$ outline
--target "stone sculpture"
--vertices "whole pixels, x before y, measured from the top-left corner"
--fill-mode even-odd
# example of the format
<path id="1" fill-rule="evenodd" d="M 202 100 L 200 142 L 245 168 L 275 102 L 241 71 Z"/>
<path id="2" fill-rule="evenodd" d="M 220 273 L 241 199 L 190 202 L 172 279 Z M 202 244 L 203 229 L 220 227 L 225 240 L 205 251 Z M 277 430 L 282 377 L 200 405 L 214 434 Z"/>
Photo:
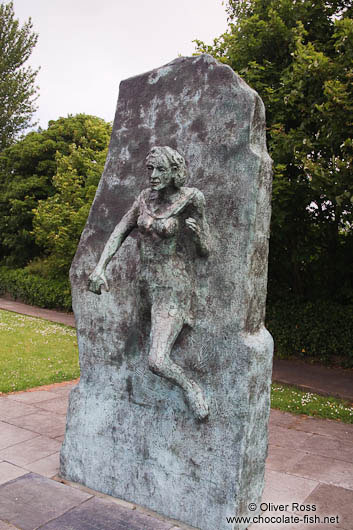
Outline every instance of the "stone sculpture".
<path id="1" fill-rule="evenodd" d="M 273 340 L 264 326 L 271 189 L 271 161 L 266 148 L 264 106 L 258 95 L 234 71 L 207 55 L 180 58 L 156 70 L 122 81 L 105 168 L 70 271 L 81 367 L 81 381 L 70 394 L 66 433 L 61 453 L 61 476 L 99 491 L 138 504 L 202 530 L 245 530 L 247 523 L 228 523 L 227 517 L 257 515 L 248 508 L 250 502 L 259 505 L 263 488 L 272 365 Z M 188 183 L 184 186 L 184 158 L 187 165 Z"/>
<path id="2" fill-rule="evenodd" d="M 139 280 L 140 284 L 140 309 L 151 312 L 151 342 L 148 363 L 152 372 L 171 381 L 181 387 L 196 418 L 202 420 L 208 416 L 208 406 L 200 386 L 186 375 L 184 370 L 170 358 L 172 347 L 183 326 L 192 322 L 191 307 L 191 298 L 194 291 L 194 281 L 191 261 L 192 257 L 183 243 L 187 229 L 191 232 L 198 254 L 203 257 L 207 257 L 209 252 L 209 229 L 205 214 L 205 200 L 203 194 L 195 188 L 183 187 L 186 179 L 186 168 L 184 158 L 172 148 L 166 147 L 153 147 L 147 157 L 147 168 L 150 172 L 150 188 L 142 192 L 114 230 L 105 247 L 98 264 L 89 279 L 89 290 L 100 295 L 102 285 L 109 290 L 105 272 L 107 265 L 131 231 L 138 227 L 141 236 L 139 240 L 140 260 Z"/>

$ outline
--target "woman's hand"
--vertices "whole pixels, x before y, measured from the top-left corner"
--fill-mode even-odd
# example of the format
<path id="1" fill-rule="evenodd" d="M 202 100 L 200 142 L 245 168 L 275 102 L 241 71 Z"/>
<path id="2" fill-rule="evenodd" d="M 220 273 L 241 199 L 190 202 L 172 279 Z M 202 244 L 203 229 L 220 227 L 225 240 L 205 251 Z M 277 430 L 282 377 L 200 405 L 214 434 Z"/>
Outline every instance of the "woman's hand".
<path id="1" fill-rule="evenodd" d="M 91 274 L 89 277 L 88 282 L 88 290 L 89 290 L 94 293 L 100 295 L 101 293 L 101 288 L 104 284 L 106 291 L 109 291 L 109 288 L 107 280 L 104 272 L 102 269 L 98 269 L 96 268 Z"/>
<path id="2" fill-rule="evenodd" d="M 196 236 L 200 237 L 200 228 L 195 219 L 191 217 L 190 217 L 186 219 L 185 222 L 187 226 Z"/>
<path id="3" fill-rule="evenodd" d="M 185 222 L 188 228 L 192 231 L 193 237 L 196 247 L 198 254 L 203 257 L 208 257 L 210 251 L 209 244 L 209 230 L 208 225 L 204 218 L 201 221 L 201 226 L 194 218 L 190 217 L 185 220 Z"/>

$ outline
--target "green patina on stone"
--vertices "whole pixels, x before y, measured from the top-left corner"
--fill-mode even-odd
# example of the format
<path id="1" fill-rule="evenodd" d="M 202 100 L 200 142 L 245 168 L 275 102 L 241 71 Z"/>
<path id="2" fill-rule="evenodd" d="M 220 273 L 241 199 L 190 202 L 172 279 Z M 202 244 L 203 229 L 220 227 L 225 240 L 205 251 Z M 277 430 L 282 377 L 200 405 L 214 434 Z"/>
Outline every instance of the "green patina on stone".
<path id="1" fill-rule="evenodd" d="M 139 504 L 203 530 L 230 529 L 226 516 L 248 515 L 248 503 L 259 503 L 262 492 L 266 453 L 273 343 L 264 325 L 271 188 L 271 161 L 266 150 L 264 107 L 259 97 L 230 69 L 207 55 L 177 59 L 168 65 L 122 82 L 106 166 L 70 272 L 80 354 L 81 380 L 70 396 L 66 435 L 61 455 L 61 476 L 98 490 Z M 247 525 L 234 523 L 232 528 L 243 530 Z"/>

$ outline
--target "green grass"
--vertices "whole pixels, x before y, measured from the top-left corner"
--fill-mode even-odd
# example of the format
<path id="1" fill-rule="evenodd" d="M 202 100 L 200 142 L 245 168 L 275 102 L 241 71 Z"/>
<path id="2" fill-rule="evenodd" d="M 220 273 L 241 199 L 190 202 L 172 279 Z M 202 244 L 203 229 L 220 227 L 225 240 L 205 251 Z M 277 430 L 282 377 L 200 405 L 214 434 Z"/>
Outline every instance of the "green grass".
<path id="1" fill-rule="evenodd" d="M 70 327 L 40 319 L 0 310 L 0 392 L 4 393 L 22 390 L 56 382 L 71 380 L 79 377 L 78 350 L 75 329 Z"/>
<path id="2" fill-rule="evenodd" d="M 331 397 L 327 397 L 300 390 L 295 387 L 275 383 L 272 384 L 271 399 L 271 407 L 277 409 L 297 414 L 304 414 L 329 419 L 335 419 L 347 423 L 353 423 L 353 405 L 343 400 Z"/>
<path id="3" fill-rule="evenodd" d="M 23 390 L 47 384 L 75 379 L 79 376 L 78 352 L 76 334 L 73 328 L 39 319 L 0 310 L 0 393 Z M 272 387 L 271 398 L 271 406 L 276 409 L 293 413 L 339 420 L 346 423 L 353 423 L 353 405 L 342 400 L 330 397 L 326 397 L 303 391 L 291 386 L 274 383 Z"/>

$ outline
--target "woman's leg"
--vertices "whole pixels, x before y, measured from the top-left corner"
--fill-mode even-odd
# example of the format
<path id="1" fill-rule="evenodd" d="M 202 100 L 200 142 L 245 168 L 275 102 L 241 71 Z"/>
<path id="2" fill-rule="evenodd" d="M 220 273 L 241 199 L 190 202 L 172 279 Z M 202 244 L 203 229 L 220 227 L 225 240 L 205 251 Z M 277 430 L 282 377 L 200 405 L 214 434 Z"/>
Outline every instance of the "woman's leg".
<path id="1" fill-rule="evenodd" d="M 149 367 L 152 372 L 167 379 L 180 387 L 184 390 L 188 403 L 196 417 L 201 420 L 208 416 L 209 410 L 201 388 L 197 383 L 188 377 L 182 368 L 171 360 L 170 355 L 174 343 L 182 328 L 184 323 L 184 319 L 178 315 L 174 316 L 161 315 L 159 311 L 155 312 L 152 307 L 151 324 L 151 344 L 149 356 Z"/>

